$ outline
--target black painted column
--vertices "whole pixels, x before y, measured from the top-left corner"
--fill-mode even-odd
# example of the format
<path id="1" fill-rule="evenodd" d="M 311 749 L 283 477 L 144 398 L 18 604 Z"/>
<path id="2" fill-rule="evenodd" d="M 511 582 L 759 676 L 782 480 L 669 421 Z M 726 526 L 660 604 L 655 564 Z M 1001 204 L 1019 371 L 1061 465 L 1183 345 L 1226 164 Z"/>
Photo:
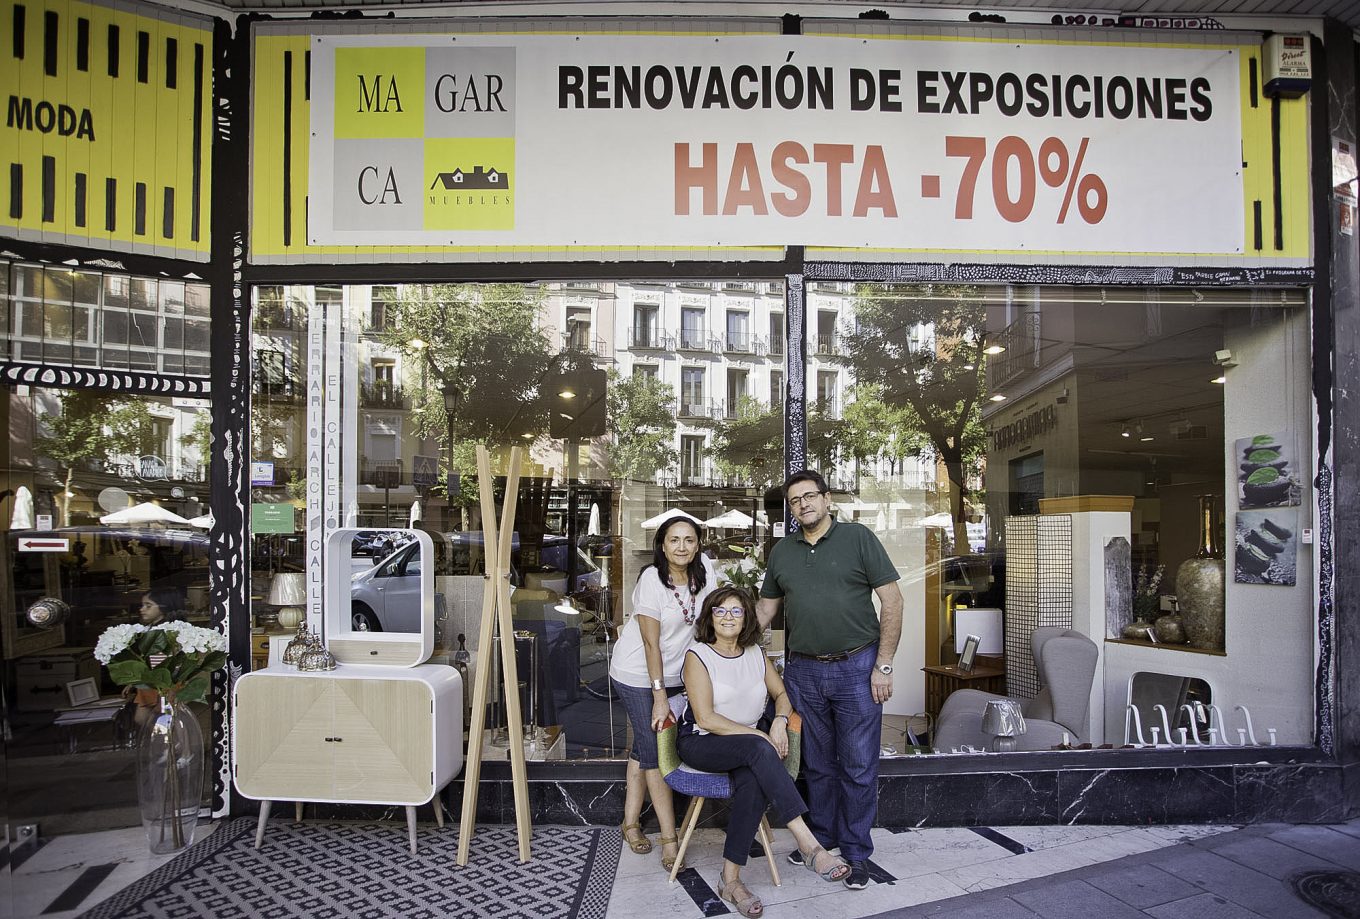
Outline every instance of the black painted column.
<path id="1" fill-rule="evenodd" d="M 1333 481 L 1319 481 L 1319 501 L 1333 503 L 1319 508 L 1323 577 L 1319 620 L 1322 655 L 1319 670 L 1319 742 L 1345 766 L 1345 789 L 1350 815 L 1360 813 L 1360 567 L 1353 562 L 1360 557 L 1360 336 L 1360 256 L 1357 236 L 1340 234 L 1340 206 L 1331 190 L 1332 140 L 1346 141 L 1355 151 L 1357 107 L 1356 86 L 1356 46 L 1352 30 L 1334 19 L 1325 22 L 1323 43 L 1314 42 L 1313 109 L 1315 254 L 1317 277 L 1314 293 L 1314 382 L 1320 417 L 1317 450 L 1324 461 L 1331 449 L 1331 464 L 1322 463 L 1322 480 L 1331 472 Z M 1328 533 L 1328 510 L 1333 530 Z"/>
<path id="2" fill-rule="evenodd" d="M 807 406 L 806 401 L 807 336 L 805 280 L 803 274 L 789 272 L 785 277 L 785 345 L 786 349 L 784 433 L 785 437 L 784 475 L 776 485 L 780 486 L 789 475 L 807 468 Z M 791 533 L 797 526 L 797 522 L 785 508 L 787 532 Z"/>
<path id="3" fill-rule="evenodd" d="M 214 521 L 211 531 L 211 614 L 213 626 L 228 631 L 229 666 L 214 676 L 213 694 L 214 814 L 223 814 L 230 808 L 229 739 L 226 732 L 230 687 L 236 677 L 250 668 L 249 548 L 247 504 L 250 496 L 247 441 L 250 386 L 250 309 L 248 292 L 240 280 L 247 235 L 249 20 L 243 18 L 234 33 L 228 23 L 218 19 L 214 33 L 212 198 L 210 280 L 212 444 L 210 471 L 210 505 Z"/>

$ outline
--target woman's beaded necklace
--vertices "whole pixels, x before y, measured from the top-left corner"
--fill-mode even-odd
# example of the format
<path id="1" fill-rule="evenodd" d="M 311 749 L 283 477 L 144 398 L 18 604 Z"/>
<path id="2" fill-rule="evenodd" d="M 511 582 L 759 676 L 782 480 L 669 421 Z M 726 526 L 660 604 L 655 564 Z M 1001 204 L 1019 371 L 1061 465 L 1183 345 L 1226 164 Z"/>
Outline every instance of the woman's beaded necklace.
<path id="1" fill-rule="evenodd" d="M 687 578 L 687 588 L 689 588 L 689 600 L 688 605 L 686 604 L 677 588 L 671 586 L 671 591 L 676 600 L 684 618 L 684 622 L 688 625 L 693 625 L 697 618 L 695 593 Z"/>

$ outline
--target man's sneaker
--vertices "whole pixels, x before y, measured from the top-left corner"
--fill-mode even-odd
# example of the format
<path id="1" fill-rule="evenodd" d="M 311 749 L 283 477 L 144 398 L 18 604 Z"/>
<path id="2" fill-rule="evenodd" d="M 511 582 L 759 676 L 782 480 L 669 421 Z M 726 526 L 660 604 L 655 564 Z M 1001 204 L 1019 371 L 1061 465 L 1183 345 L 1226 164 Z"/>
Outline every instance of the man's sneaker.
<path id="1" fill-rule="evenodd" d="M 799 866 L 803 866 L 804 862 L 803 856 L 801 850 L 796 849 L 788 854 L 787 859 L 788 863 Z"/>
<path id="2" fill-rule="evenodd" d="M 843 881 L 845 887 L 852 890 L 861 890 L 867 887 L 870 879 L 866 865 L 864 861 L 848 861 L 851 871 L 845 877 Z"/>

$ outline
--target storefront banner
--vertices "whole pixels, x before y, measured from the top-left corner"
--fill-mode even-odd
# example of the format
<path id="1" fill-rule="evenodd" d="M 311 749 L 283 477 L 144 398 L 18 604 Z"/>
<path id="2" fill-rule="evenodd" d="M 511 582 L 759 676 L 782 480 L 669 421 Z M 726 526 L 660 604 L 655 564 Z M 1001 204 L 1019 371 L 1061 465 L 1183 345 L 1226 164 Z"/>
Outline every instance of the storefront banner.
<path id="1" fill-rule="evenodd" d="M 1007 252 L 1241 254 L 1244 244 L 1238 50 L 1234 49 L 1021 42 L 774 37 L 524 36 L 314 36 L 313 40 L 308 239 L 312 245 L 704 246 L 793 244 Z"/>

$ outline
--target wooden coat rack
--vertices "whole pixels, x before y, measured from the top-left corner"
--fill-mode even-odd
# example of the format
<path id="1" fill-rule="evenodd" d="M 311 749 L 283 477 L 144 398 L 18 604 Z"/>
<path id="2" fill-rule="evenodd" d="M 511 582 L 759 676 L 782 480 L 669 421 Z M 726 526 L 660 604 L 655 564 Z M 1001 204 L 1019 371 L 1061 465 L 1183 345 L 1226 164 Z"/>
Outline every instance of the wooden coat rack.
<path id="1" fill-rule="evenodd" d="M 486 564 L 482 612 L 477 648 L 482 658 L 475 670 L 467 761 L 465 766 L 463 804 L 456 864 L 466 866 L 476 819 L 482 751 L 494 635 L 499 631 L 503 696 L 510 739 L 509 748 L 520 862 L 530 860 L 530 817 L 527 776 L 510 597 L 510 565 L 520 470 L 521 450 L 517 446 L 510 451 L 505 497 L 498 528 L 496 523 L 490 459 L 486 446 L 477 446 L 477 463 Z"/>

